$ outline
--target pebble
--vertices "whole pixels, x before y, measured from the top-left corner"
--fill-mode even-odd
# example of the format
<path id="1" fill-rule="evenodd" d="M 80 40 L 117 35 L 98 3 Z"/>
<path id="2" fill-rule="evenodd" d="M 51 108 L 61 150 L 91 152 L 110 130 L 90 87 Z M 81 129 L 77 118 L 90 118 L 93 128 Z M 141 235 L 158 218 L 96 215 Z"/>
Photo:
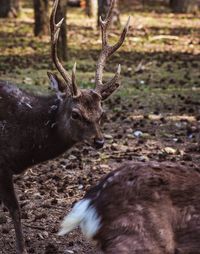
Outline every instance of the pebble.
<path id="1" fill-rule="evenodd" d="M 136 131 L 132 134 L 136 137 L 141 137 L 143 134 L 143 132 L 141 131 Z"/>

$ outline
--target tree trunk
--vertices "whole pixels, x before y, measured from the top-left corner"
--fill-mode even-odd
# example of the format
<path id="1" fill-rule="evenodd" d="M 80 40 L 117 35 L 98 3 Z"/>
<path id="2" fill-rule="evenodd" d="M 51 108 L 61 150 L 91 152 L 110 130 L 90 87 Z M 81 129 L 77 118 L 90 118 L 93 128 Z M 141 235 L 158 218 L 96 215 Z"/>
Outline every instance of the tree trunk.
<path id="1" fill-rule="evenodd" d="M 99 19 L 101 15 L 102 19 L 105 19 L 107 13 L 110 5 L 111 4 L 111 0 L 98 0 L 98 19 L 97 23 L 99 27 Z M 121 26 L 120 18 L 120 14 L 118 6 L 118 0 L 116 0 L 116 3 L 113 11 L 112 26 L 114 25 L 115 26 Z"/>
<path id="2" fill-rule="evenodd" d="M 34 34 L 35 36 L 48 35 L 49 31 L 49 26 L 48 9 L 48 0 L 34 0 L 34 13 L 35 21 L 34 30 Z"/>
<path id="3" fill-rule="evenodd" d="M 97 17 L 97 7 L 98 3 L 97 5 L 97 0 L 86 0 L 86 14 L 90 17 Z"/>
<path id="4" fill-rule="evenodd" d="M 61 27 L 59 39 L 58 44 L 58 53 L 59 57 L 63 60 L 67 60 L 68 56 L 67 51 L 67 27 L 66 23 L 67 7 L 67 1 L 65 0 L 60 0 L 60 1 L 57 12 L 56 18 L 56 22 L 59 22 L 63 17 L 64 19 L 63 23 Z"/>
<path id="5" fill-rule="evenodd" d="M 199 8 L 199 5 L 198 0 L 170 0 L 170 8 L 171 8 L 173 12 L 178 13 L 188 13 L 197 12 Z"/>
<path id="6" fill-rule="evenodd" d="M 20 7 L 19 6 L 19 0 L 0 0 L 0 17 L 4 18 L 9 17 L 16 17 L 18 16 Z"/>
<path id="7" fill-rule="evenodd" d="M 1 5 L 0 12 L 0 17 L 4 17 L 2 18 L 7 17 L 8 17 L 9 12 L 11 8 L 11 1 L 9 0 L 0 0 L 0 7 Z"/>
<path id="8" fill-rule="evenodd" d="M 17 0 L 11 0 L 11 11 L 15 17 L 18 16 L 18 15 L 20 11 L 20 3 L 19 2 L 21 1 Z"/>

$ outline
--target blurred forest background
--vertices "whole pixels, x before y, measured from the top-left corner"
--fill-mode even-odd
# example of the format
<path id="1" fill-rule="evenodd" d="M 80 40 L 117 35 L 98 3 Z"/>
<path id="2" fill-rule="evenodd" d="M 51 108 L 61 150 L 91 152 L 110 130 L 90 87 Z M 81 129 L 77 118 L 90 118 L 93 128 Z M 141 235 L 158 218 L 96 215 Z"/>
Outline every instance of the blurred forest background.
<path id="1" fill-rule="evenodd" d="M 130 89 L 154 86 L 157 84 L 159 87 L 178 84 L 182 85 L 197 84 L 196 78 L 199 78 L 197 72 L 189 58 L 197 60 L 199 49 L 199 18 L 198 14 L 200 2 L 199 0 L 159 0 L 155 1 L 135 0 L 118 0 L 116 6 L 113 21 L 113 27 L 110 38 L 111 42 L 115 40 L 120 32 L 121 25 L 125 23 L 128 15 L 132 15 L 131 25 L 129 36 L 122 50 L 112 58 L 108 65 L 107 70 L 113 71 L 115 67 L 115 62 L 123 64 L 123 74 L 127 80 L 123 82 L 126 87 L 131 83 Z M 14 78 L 15 82 L 26 84 L 32 89 L 30 85 L 43 87 L 47 85 L 46 70 L 53 69 L 50 53 L 49 14 L 52 5 L 52 1 L 44 0 L 0 0 L 0 71 L 1 79 Z M 98 16 L 104 16 L 109 5 L 109 0 L 69 0 L 67 5 L 67 0 L 61 0 L 57 18 L 59 21 L 63 15 L 66 19 L 62 28 L 59 48 L 60 56 L 66 63 L 66 68 L 71 69 L 75 60 L 77 63 L 80 79 L 85 81 L 80 85 L 90 85 L 93 81 L 93 73 L 101 43 L 98 25 Z M 180 61 L 183 60 L 188 69 L 180 68 Z M 186 80 L 182 80 L 185 76 Z"/>
<path id="2" fill-rule="evenodd" d="M 95 183 L 101 177 L 115 168 L 117 164 L 127 160 L 133 160 L 146 161 L 150 160 L 163 161 L 175 161 L 193 167 L 200 165 L 200 144 L 200 31 L 199 0 L 118 0 L 115 9 L 112 27 L 110 31 L 110 43 L 114 43 L 118 38 L 119 34 L 129 15 L 131 16 L 131 23 L 128 35 L 123 46 L 107 63 L 104 78 L 107 79 L 113 75 L 119 62 L 122 66 L 122 84 L 113 97 L 105 102 L 106 116 L 104 127 L 106 146 L 99 152 L 88 146 L 79 146 L 55 160 L 36 166 L 36 170 L 31 169 L 22 177 L 16 177 L 15 181 L 22 210 L 22 219 L 27 239 L 28 252 L 41 254 L 60 253 L 97 253 L 77 231 L 64 238 L 60 238 L 56 235 L 60 220 L 74 201 L 83 196 L 85 190 Z M 48 93 L 49 83 L 46 73 L 50 70 L 55 70 L 51 58 L 50 50 L 49 15 L 53 2 L 49 0 L 0 0 L 0 79 L 11 81 L 19 86 L 37 93 Z M 77 64 L 77 77 L 80 87 L 93 87 L 96 63 L 101 47 L 100 30 L 98 26 L 98 15 L 104 16 L 109 4 L 110 0 L 61 0 L 57 20 L 65 16 L 65 23 L 62 29 L 59 47 L 59 53 L 67 70 L 71 70 L 75 61 Z M 0 217 L 0 250 L 8 254 L 14 253 L 13 228 L 11 223 L 5 223 L 9 218 L 7 212 L 5 218 Z"/>

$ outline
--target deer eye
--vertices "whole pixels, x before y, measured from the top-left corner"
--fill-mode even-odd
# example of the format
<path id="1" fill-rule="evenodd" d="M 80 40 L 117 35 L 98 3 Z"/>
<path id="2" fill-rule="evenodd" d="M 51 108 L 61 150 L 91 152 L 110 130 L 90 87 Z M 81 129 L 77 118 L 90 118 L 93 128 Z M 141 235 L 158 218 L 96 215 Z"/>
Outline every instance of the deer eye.
<path id="1" fill-rule="evenodd" d="M 72 119 L 75 120 L 81 120 L 81 116 L 78 112 L 74 111 L 72 111 L 71 116 Z"/>

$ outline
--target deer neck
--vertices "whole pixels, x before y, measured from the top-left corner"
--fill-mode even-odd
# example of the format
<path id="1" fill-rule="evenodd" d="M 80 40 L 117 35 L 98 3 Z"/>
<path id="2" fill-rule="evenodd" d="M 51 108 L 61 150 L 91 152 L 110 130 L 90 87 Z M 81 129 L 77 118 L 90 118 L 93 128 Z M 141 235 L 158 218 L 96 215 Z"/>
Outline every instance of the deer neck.
<path id="1" fill-rule="evenodd" d="M 35 133 L 35 145 L 33 155 L 33 163 L 35 164 L 47 160 L 52 159 L 60 155 L 72 147 L 76 142 L 71 139 L 70 135 L 64 138 L 62 136 L 59 131 L 59 121 L 60 101 L 55 95 L 47 99 L 46 105 L 41 106 L 41 110 L 38 110 L 38 115 L 36 115 L 36 123 L 38 120 L 38 128 L 40 128 L 40 132 L 37 130 L 33 132 L 33 136 Z"/>

